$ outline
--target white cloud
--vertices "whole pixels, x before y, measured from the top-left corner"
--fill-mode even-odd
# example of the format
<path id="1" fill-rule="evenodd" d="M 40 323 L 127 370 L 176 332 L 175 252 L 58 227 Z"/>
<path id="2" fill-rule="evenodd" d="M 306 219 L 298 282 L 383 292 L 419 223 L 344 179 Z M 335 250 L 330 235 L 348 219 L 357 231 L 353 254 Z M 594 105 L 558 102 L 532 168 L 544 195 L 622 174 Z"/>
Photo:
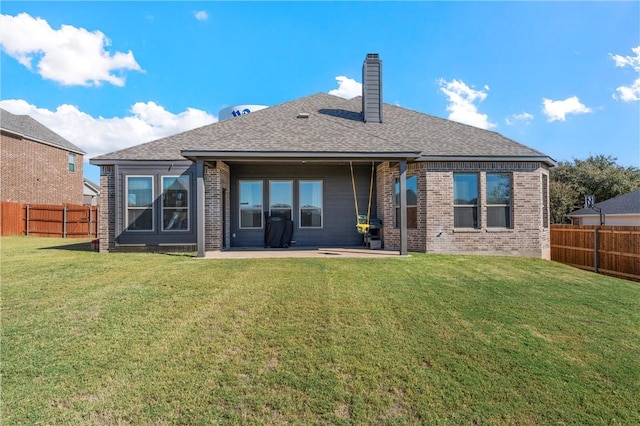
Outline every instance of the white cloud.
<path id="1" fill-rule="evenodd" d="M 487 97 L 488 85 L 484 86 L 485 91 L 479 90 L 474 90 L 461 81 L 455 79 L 449 82 L 445 81 L 443 78 L 438 81 L 441 91 L 447 96 L 449 103 L 446 110 L 450 112 L 448 118 L 455 121 L 484 129 L 494 128 L 497 124 L 489 122 L 487 115 L 479 113 L 477 107 L 474 103 L 483 101 Z"/>
<path id="2" fill-rule="evenodd" d="M 581 103 L 578 97 L 573 96 L 563 100 L 554 101 L 549 99 L 543 98 L 543 112 L 548 118 L 548 122 L 557 121 L 565 121 L 568 114 L 578 114 L 591 113 L 592 109 Z"/>
<path id="3" fill-rule="evenodd" d="M 513 117 L 517 120 L 530 120 L 534 118 L 534 116 L 533 115 L 526 112 L 519 114 L 514 114 Z"/>
<path id="4" fill-rule="evenodd" d="M 337 76 L 335 78 L 338 83 L 339 88 L 330 90 L 328 93 L 332 95 L 338 96 L 346 99 L 350 99 L 362 95 L 362 84 L 353 79 L 349 78 L 345 76 Z"/>
<path id="5" fill-rule="evenodd" d="M 202 10 L 203 11 L 198 11 L 194 12 L 194 14 L 195 18 L 199 21 L 207 21 L 209 17 L 208 13 L 206 11 Z"/>
<path id="6" fill-rule="evenodd" d="M 100 85 L 103 81 L 116 86 L 124 86 L 125 80 L 122 74 L 126 70 L 142 71 L 132 52 L 116 52 L 112 54 L 104 49 L 110 45 L 110 40 L 100 31 L 91 32 L 85 29 L 63 24 L 58 30 L 52 29 L 45 19 L 32 17 L 24 12 L 16 16 L 0 15 L 0 45 L 4 51 L 29 69 L 33 69 L 33 62 L 36 63 L 37 71 L 43 78 L 55 81 L 64 85 L 80 85 L 85 86 Z"/>
<path id="7" fill-rule="evenodd" d="M 58 106 L 54 111 L 43 108 L 39 108 L 20 99 L 0 100 L 0 107 L 14 114 L 25 114 L 30 116 L 87 152 L 85 159 L 101 154 L 118 150 L 202 126 L 217 121 L 216 117 L 204 111 L 192 108 L 177 114 L 173 114 L 154 102 L 138 102 L 131 107 L 130 114 L 124 117 L 115 117 L 111 118 L 95 117 L 81 111 L 75 106 L 66 104 Z"/>
<path id="8" fill-rule="evenodd" d="M 610 54 L 610 55 L 615 62 L 616 67 L 624 67 L 629 66 L 636 72 L 640 73 L 640 45 L 631 49 L 635 56 L 625 56 Z M 640 75 L 628 86 L 621 86 L 616 89 L 619 94 L 620 99 L 626 102 L 636 101 L 640 100 Z M 618 95 L 614 94 L 614 99 L 618 99 Z"/>
<path id="9" fill-rule="evenodd" d="M 513 125 L 517 123 L 515 122 L 523 122 L 530 125 L 530 121 L 534 119 L 534 117 L 532 114 L 525 112 L 518 114 L 513 114 L 509 117 L 506 118 L 505 121 L 507 125 Z"/>
<path id="10" fill-rule="evenodd" d="M 625 56 L 610 54 L 612 58 L 613 58 L 615 62 L 617 67 L 631 66 L 635 71 L 640 72 L 640 46 L 631 49 L 636 55 L 635 57 L 629 56 Z"/>

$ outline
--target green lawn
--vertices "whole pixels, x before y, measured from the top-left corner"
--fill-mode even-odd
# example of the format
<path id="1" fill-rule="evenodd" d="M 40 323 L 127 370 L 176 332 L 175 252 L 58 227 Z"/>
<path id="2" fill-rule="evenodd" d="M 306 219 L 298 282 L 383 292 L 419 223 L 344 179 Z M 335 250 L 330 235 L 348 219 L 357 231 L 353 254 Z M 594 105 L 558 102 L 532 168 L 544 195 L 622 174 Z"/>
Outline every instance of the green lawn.
<path id="1" fill-rule="evenodd" d="M 542 260 L 497 257 L 453 256 L 414 254 L 407 258 L 203 260 L 184 255 L 140 254 L 102 254 L 76 249 L 90 246 L 88 241 L 18 237 L 1 237 L 2 353 L 2 424 L 114 424 L 419 424 L 640 424 L 640 284 L 598 275 Z"/>

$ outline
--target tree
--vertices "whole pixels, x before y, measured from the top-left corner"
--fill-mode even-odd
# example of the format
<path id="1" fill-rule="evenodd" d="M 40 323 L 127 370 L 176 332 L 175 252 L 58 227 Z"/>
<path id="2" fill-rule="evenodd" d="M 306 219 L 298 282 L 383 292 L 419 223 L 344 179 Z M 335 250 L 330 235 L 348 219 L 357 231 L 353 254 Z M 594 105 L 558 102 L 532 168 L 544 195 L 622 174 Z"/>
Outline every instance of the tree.
<path id="1" fill-rule="evenodd" d="M 598 155 L 591 156 L 585 160 L 574 159 L 573 162 L 561 161 L 550 172 L 550 206 L 552 223 L 561 223 L 566 222 L 566 214 L 576 209 L 584 206 L 584 195 L 594 195 L 597 203 L 640 188 L 640 169 L 633 167 L 623 167 L 616 164 L 617 159 L 610 156 Z"/>
<path id="2" fill-rule="evenodd" d="M 576 194 L 574 189 L 568 184 L 560 181 L 550 180 L 549 194 L 550 198 L 549 202 L 550 208 L 550 215 L 551 223 L 565 223 L 565 216 L 568 212 L 573 211 L 576 203 Z"/>

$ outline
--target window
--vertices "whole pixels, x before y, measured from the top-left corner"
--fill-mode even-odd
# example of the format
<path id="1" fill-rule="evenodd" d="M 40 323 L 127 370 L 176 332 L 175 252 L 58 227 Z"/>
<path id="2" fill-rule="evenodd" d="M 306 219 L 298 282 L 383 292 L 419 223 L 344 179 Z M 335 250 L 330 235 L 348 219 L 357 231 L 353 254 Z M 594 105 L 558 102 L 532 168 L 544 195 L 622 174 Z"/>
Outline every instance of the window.
<path id="1" fill-rule="evenodd" d="M 68 171 L 71 172 L 75 172 L 75 167 L 76 155 L 73 153 L 69 153 L 68 156 Z"/>
<path id="2" fill-rule="evenodd" d="M 153 176 L 126 176 L 126 191 L 127 201 L 126 218 L 127 230 L 132 231 L 148 231 L 153 230 L 153 201 L 154 197 L 153 188 Z"/>
<path id="3" fill-rule="evenodd" d="M 407 176 L 406 181 L 407 226 L 407 228 L 417 228 L 417 178 L 414 174 L 413 176 Z M 395 196 L 395 225 L 398 229 L 401 225 L 400 220 L 400 195 L 399 178 L 395 178 L 394 192 Z"/>
<path id="4" fill-rule="evenodd" d="M 287 220 L 292 220 L 292 207 L 293 203 L 292 188 L 292 181 L 270 181 L 269 186 L 269 195 L 270 199 L 269 208 L 270 216 L 280 217 Z"/>
<path id="5" fill-rule="evenodd" d="M 189 186 L 190 188 L 189 176 L 164 176 L 162 179 L 162 189 L 163 193 L 162 200 L 162 206 L 163 230 L 180 231 L 185 231 L 189 230 Z"/>
<path id="6" fill-rule="evenodd" d="M 461 228 L 478 228 L 478 174 L 454 173 L 454 227 Z"/>
<path id="7" fill-rule="evenodd" d="M 487 223 L 487 227 L 494 227 L 511 228 L 511 199 L 512 187 L 510 174 L 499 174 L 487 173 L 486 178 Z"/>
<path id="8" fill-rule="evenodd" d="M 299 183 L 299 199 L 300 209 L 299 213 L 300 217 L 300 227 L 314 228 L 318 228 L 322 227 L 323 201 L 323 188 L 322 181 L 316 180 L 301 180 Z"/>
<path id="9" fill-rule="evenodd" d="M 263 186 L 263 182 L 260 180 L 245 180 L 239 182 L 240 190 L 240 228 L 262 228 Z"/>

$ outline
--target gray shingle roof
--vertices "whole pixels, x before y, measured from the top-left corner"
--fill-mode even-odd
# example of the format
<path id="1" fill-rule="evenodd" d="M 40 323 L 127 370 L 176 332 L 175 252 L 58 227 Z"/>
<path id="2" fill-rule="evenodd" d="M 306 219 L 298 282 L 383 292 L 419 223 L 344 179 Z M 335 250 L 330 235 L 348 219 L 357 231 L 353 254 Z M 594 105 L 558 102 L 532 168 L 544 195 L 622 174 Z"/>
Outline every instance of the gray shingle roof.
<path id="1" fill-rule="evenodd" d="M 216 152 L 265 153 L 287 152 L 304 154 L 309 153 L 381 153 L 418 152 L 425 156 L 441 157 L 452 156 L 487 157 L 534 157 L 551 161 L 546 155 L 496 133 L 388 104 L 383 104 L 383 123 L 363 123 L 361 112 L 362 102 L 360 97 L 349 100 L 323 93 L 313 95 L 171 136 L 93 158 L 101 164 L 121 160 L 183 160 L 180 151 Z M 296 118 L 300 113 L 308 113 L 308 118 Z"/>
<path id="2" fill-rule="evenodd" d="M 51 130 L 28 115 L 16 115 L 0 108 L 0 128 L 22 135 L 26 138 L 42 142 L 70 151 L 81 154 L 86 154 L 83 150 Z"/>
<path id="3" fill-rule="evenodd" d="M 640 189 L 636 190 L 595 204 L 595 207 L 600 208 L 605 215 L 624 214 L 640 214 Z M 575 216 L 596 215 L 600 214 L 596 211 L 588 208 L 582 208 L 572 212 L 567 216 Z"/>

